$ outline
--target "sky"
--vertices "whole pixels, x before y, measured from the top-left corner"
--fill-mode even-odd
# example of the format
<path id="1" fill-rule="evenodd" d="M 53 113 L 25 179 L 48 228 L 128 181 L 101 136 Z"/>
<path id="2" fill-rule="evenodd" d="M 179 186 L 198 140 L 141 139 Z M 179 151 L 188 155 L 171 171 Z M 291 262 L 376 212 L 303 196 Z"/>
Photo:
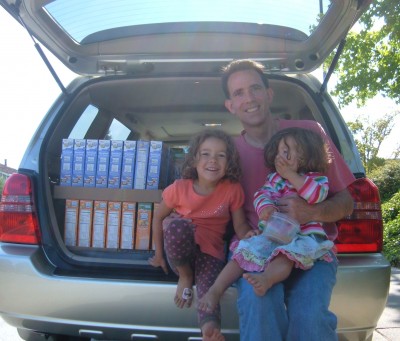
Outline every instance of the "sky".
<path id="1" fill-rule="evenodd" d="M 0 113 L 1 117 L 0 144 L 0 163 L 4 165 L 6 160 L 9 167 L 18 168 L 20 162 L 33 134 L 44 116 L 61 91 L 34 47 L 34 44 L 28 33 L 0 6 L 0 44 L 1 48 L 0 59 L 1 70 L 0 83 Z M 368 102 L 367 106 L 360 109 L 353 105 L 340 109 L 346 121 L 354 120 L 360 113 L 367 113 L 377 118 L 396 110 L 400 110 L 400 106 L 395 105 L 393 101 L 378 97 Z M 398 136 L 400 136 L 400 117 L 398 117 L 392 133 L 382 145 L 380 156 L 389 158 L 394 148 L 398 143 Z M 66 85 L 76 76 L 61 63 L 49 53 L 46 54 L 64 85 Z"/>

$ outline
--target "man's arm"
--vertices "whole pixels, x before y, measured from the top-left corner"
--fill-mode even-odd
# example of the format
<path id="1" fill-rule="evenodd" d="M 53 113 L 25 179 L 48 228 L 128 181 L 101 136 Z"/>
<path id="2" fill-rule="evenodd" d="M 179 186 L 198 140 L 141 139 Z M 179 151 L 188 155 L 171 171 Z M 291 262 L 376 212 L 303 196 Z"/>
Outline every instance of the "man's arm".
<path id="1" fill-rule="evenodd" d="M 354 206 L 353 199 L 347 189 L 344 189 L 328 199 L 317 204 L 310 205 L 302 198 L 295 196 L 280 199 L 277 205 L 280 212 L 287 214 L 298 221 L 301 225 L 312 221 L 325 222 L 323 223 L 335 222 L 352 213 Z"/>

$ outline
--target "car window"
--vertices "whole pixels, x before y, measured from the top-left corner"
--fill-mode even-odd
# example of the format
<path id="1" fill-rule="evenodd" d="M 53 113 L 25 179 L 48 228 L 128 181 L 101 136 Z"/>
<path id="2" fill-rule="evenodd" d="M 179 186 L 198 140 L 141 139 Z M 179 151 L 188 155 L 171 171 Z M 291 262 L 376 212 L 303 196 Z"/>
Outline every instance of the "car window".
<path id="1" fill-rule="evenodd" d="M 113 120 L 109 128 L 109 130 L 107 134 L 107 139 L 114 140 L 126 140 L 132 131 L 119 121 L 117 119 L 113 119 Z"/>
<path id="2" fill-rule="evenodd" d="M 90 127 L 97 116 L 99 112 L 98 108 L 90 104 L 86 108 L 78 120 L 71 132 L 69 136 L 69 138 L 80 139 L 82 139 L 86 137 L 86 133 L 87 133 Z"/>
<path id="3" fill-rule="evenodd" d="M 328 0 L 309 0 L 305 1 L 293 0 L 278 1 L 272 0 L 239 1 L 231 0 L 163 0 L 153 1 L 143 0 L 139 1 L 121 0 L 116 2 L 107 0 L 86 1 L 78 0 L 60 0 L 51 2 L 44 6 L 45 10 L 61 28 L 80 44 L 87 37 L 98 32 L 119 28 L 129 29 L 129 27 L 141 25 L 173 23 L 227 22 L 235 23 L 239 22 L 259 25 L 268 24 L 290 27 L 305 33 L 305 37 L 309 36 L 314 27 L 318 25 L 322 13 L 326 13 L 332 1 Z M 160 25 L 160 29 L 166 28 Z"/>

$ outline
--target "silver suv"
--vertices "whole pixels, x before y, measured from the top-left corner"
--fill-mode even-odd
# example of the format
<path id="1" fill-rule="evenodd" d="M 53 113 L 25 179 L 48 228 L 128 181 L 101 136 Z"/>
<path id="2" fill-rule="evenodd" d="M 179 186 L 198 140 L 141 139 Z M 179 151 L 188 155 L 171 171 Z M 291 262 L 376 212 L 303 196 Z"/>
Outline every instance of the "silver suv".
<path id="1" fill-rule="evenodd" d="M 378 190 L 367 178 L 351 134 L 325 88 L 332 68 L 322 84 L 311 74 L 339 44 L 338 53 L 347 33 L 371 2 L 362 0 L 254 1 L 146 1 L 0 0 L 0 5 L 25 27 L 37 42 L 38 50 L 43 45 L 79 76 L 65 88 L 42 53 L 44 59 L 60 86 L 61 92 L 35 133 L 18 169 L 6 182 L 0 207 L 0 315 L 8 323 L 16 327 L 25 340 L 103 339 L 124 340 L 200 340 L 195 308 L 184 310 L 176 309 L 173 300 L 177 278 L 149 265 L 147 260 L 152 254 L 151 235 L 139 236 L 139 225 L 151 219 L 152 210 L 161 197 L 162 185 L 152 189 L 132 185 L 132 178 L 105 187 L 96 177 L 101 171 L 114 168 L 106 161 L 103 169 L 97 168 L 79 153 L 68 154 L 68 144 L 77 141 L 87 144 L 121 141 L 125 147 L 131 141 L 161 141 L 168 151 L 169 164 L 162 160 L 161 171 L 166 172 L 166 184 L 179 175 L 179 163 L 190 137 L 207 126 L 217 126 L 234 136 L 241 132 L 241 124 L 226 111 L 220 81 L 220 68 L 233 59 L 251 58 L 263 63 L 268 71 L 275 98 L 271 109 L 274 115 L 287 119 L 309 119 L 318 121 L 331 137 L 357 179 L 350 189 L 355 201 L 354 213 L 337 223 L 339 233 L 335 241 L 340 263 L 331 305 L 339 320 L 338 331 L 339 340 L 371 340 L 374 329 L 386 303 L 390 277 L 390 265 L 382 255 L 382 223 Z M 235 288 L 229 288 L 222 300 L 222 328 L 227 340 L 239 340 Z M 136 204 L 124 224 L 120 211 L 127 202 Z M 101 214 L 96 207 L 100 201 L 107 204 Z M 127 226 L 136 226 L 136 236 L 134 230 L 117 233 Z M 85 178 L 86 172 L 97 170 L 90 179 Z M 148 211 L 140 211 L 139 204 L 147 204 Z M 134 242 L 134 238 L 144 238 L 144 244 Z"/>

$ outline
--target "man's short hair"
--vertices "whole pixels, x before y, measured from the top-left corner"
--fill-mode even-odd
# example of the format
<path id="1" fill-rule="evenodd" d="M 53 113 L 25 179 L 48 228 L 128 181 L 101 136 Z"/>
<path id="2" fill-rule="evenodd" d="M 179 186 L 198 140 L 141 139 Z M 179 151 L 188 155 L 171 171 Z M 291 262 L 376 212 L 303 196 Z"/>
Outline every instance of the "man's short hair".
<path id="1" fill-rule="evenodd" d="M 229 64 L 222 68 L 222 75 L 221 79 L 222 83 L 222 88 L 224 92 L 226 99 L 230 99 L 230 95 L 228 87 L 228 80 L 230 76 L 234 73 L 239 71 L 252 70 L 256 71 L 260 76 L 265 87 L 268 88 L 269 84 L 268 76 L 264 72 L 264 65 L 258 62 L 252 60 L 246 59 L 240 60 L 235 60 L 229 63 Z"/>

